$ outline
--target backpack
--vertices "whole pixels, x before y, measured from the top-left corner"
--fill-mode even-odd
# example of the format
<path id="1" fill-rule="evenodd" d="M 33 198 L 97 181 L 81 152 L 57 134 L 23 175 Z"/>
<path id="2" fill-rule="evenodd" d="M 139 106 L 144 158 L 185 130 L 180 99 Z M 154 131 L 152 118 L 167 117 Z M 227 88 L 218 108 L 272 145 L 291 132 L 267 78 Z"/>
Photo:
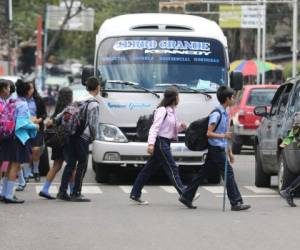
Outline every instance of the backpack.
<path id="1" fill-rule="evenodd" d="M 4 139 L 6 139 L 13 135 L 15 128 L 15 116 L 16 100 L 14 99 L 9 99 L 6 104 L 0 104 L 0 141 Z"/>
<path id="2" fill-rule="evenodd" d="M 87 121 L 88 109 L 88 105 L 93 102 L 98 102 L 95 100 L 88 100 L 86 101 L 82 101 L 74 102 L 65 108 L 63 111 L 61 122 L 61 125 L 67 135 L 78 135 L 76 136 L 82 135 L 87 126 L 86 127 Z"/>
<path id="3" fill-rule="evenodd" d="M 64 129 L 61 125 L 55 125 L 51 127 L 46 129 L 44 132 L 44 137 L 45 143 L 47 147 L 55 148 L 59 148 L 63 147 L 65 143 L 65 139 L 67 135 Z"/>
<path id="4" fill-rule="evenodd" d="M 154 114 L 156 110 L 154 110 L 152 114 L 148 115 L 144 115 L 140 116 L 137 122 L 136 128 L 137 132 L 137 141 L 145 142 L 148 140 L 149 132 L 154 120 Z M 163 121 L 164 121 L 168 113 L 166 112 L 165 116 Z"/>
<path id="5" fill-rule="evenodd" d="M 187 148 L 193 151 L 199 151 L 207 149 L 208 145 L 208 141 L 207 132 L 209 120 L 209 116 L 202 118 L 195 121 L 190 124 L 185 133 L 185 144 Z M 221 115 L 217 123 L 216 127 L 214 131 L 216 130 L 219 125 L 221 121 L 222 115 L 221 111 L 218 109 L 214 109 L 210 114 L 217 112 Z"/>

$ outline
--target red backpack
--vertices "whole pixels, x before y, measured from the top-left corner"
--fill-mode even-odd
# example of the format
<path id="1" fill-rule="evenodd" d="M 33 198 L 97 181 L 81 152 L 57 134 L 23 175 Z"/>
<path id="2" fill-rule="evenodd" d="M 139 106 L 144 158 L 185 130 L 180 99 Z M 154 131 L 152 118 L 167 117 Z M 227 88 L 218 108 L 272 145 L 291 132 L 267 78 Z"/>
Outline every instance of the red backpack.
<path id="1" fill-rule="evenodd" d="M 10 99 L 4 104 L 0 104 L 0 141 L 1 141 L 8 138 L 14 133 L 15 127 L 15 116 L 16 100 L 14 99 Z"/>

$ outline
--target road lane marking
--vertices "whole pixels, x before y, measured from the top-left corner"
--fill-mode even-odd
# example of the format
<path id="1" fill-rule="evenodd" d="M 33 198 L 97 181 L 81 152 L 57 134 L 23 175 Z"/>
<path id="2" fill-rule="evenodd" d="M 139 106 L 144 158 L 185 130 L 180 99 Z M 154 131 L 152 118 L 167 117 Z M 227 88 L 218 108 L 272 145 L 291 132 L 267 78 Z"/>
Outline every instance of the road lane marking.
<path id="1" fill-rule="evenodd" d="M 220 194 L 224 192 L 224 187 L 222 186 L 202 186 L 202 188 L 214 194 Z"/>
<path id="2" fill-rule="evenodd" d="M 160 186 L 160 188 L 164 190 L 164 191 L 168 193 L 173 193 L 171 194 L 176 193 L 177 193 L 177 190 L 172 186 Z"/>
<path id="3" fill-rule="evenodd" d="M 53 194 L 57 194 L 58 192 L 58 187 L 54 185 L 51 185 L 49 191 L 49 193 Z M 36 193 L 38 194 L 41 190 L 43 186 L 39 185 L 37 185 L 36 188 Z"/>
<path id="4" fill-rule="evenodd" d="M 81 193 L 86 194 L 99 194 L 103 193 L 101 189 L 99 187 L 95 186 L 82 186 L 82 190 Z"/>
<path id="5" fill-rule="evenodd" d="M 242 194 L 241 196 L 244 198 L 277 198 L 281 196 L 278 195 L 274 195 L 276 194 L 272 195 L 273 194 L 265 195 L 246 195 Z M 217 198 L 223 198 L 223 195 L 216 195 Z"/>
<path id="6" fill-rule="evenodd" d="M 132 186 L 119 186 L 124 193 L 129 194 L 131 192 L 132 188 Z M 147 193 L 147 191 L 143 189 L 142 192 L 143 193 Z"/>
<path id="7" fill-rule="evenodd" d="M 270 188 L 259 188 L 255 186 L 243 186 L 247 189 L 257 194 L 274 194 L 278 193 L 278 192 Z"/>

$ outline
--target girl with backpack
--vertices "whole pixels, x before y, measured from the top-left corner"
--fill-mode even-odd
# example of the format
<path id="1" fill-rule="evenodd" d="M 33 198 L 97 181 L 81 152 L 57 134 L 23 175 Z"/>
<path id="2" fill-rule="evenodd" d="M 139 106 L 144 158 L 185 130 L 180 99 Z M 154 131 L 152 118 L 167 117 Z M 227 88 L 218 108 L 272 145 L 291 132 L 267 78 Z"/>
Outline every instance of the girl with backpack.
<path id="1" fill-rule="evenodd" d="M 179 194 L 181 195 L 184 189 L 181 179 L 179 175 L 178 167 L 175 162 L 171 152 L 170 144 L 172 139 L 177 139 L 178 132 L 185 130 L 187 126 L 185 122 L 178 122 L 177 119 L 175 110 L 179 102 L 179 94 L 176 87 L 170 87 L 165 90 L 163 99 L 156 110 L 154 116 L 154 120 L 149 132 L 148 141 L 148 146 L 147 151 L 151 156 L 142 170 L 141 170 L 136 179 L 130 194 L 130 199 L 141 205 L 148 204 L 148 202 L 141 199 L 142 188 L 147 182 L 150 177 L 158 171 L 161 165 Z"/>
<path id="2" fill-rule="evenodd" d="M 39 125 L 34 123 L 30 120 L 30 114 L 28 104 L 26 100 L 30 95 L 34 88 L 28 83 L 21 80 L 16 81 L 16 90 L 18 97 L 16 103 L 14 114 L 15 122 L 15 127 L 14 132 L 10 138 L 8 138 L 5 144 L 5 147 L 2 147 L 0 156 L 0 160 L 4 161 L 8 161 L 10 163 L 5 177 L 3 179 L 3 187 L 2 194 L 4 203 L 24 203 L 24 200 L 20 200 L 16 198 L 13 194 L 14 185 L 17 177 L 17 174 L 20 170 L 20 164 L 25 162 L 29 162 L 31 157 L 31 149 L 29 143 L 29 139 L 35 137 L 38 129 L 39 129 Z"/>
<path id="3" fill-rule="evenodd" d="M 30 95 L 27 99 L 29 109 L 32 120 L 37 122 L 40 128 L 35 138 L 30 139 L 30 143 L 32 151 L 33 178 L 34 178 L 36 182 L 39 182 L 40 180 L 39 168 L 40 158 L 44 144 L 44 139 L 43 134 L 44 126 L 43 122 L 47 116 L 46 108 L 44 102 L 42 98 L 37 91 L 36 87 L 33 80 L 29 80 L 28 82 L 33 90 Z M 31 163 L 27 163 L 23 165 L 24 171 L 24 175 L 27 182 L 32 175 L 30 164 Z M 24 182 L 20 177 L 21 182 L 19 184 L 18 191 L 23 191 L 25 187 Z"/>
<path id="4" fill-rule="evenodd" d="M 63 146 L 59 147 L 52 147 L 52 153 L 51 160 L 53 160 L 54 161 L 53 166 L 49 171 L 46 176 L 46 180 L 41 191 L 39 192 L 39 196 L 43 197 L 47 199 L 55 199 L 55 197 L 51 196 L 49 192 L 50 186 L 56 175 L 60 170 L 62 167 L 64 160 L 63 150 Z M 73 94 L 72 90 L 68 87 L 64 87 L 59 91 L 58 98 L 54 113 L 52 116 L 52 120 L 59 114 L 69 105 L 73 102 Z M 49 122 L 49 126 L 51 122 Z"/>
<path id="5" fill-rule="evenodd" d="M 9 81 L 2 79 L 0 79 L 0 111 L 1 115 L 4 115 L 4 111 L 7 100 L 10 94 L 10 85 Z M 3 162 L 1 158 L 2 153 L 1 153 L 3 149 L 1 149 L 5 147 L 5 140 L 1 139 L 1 136 L 2 132 L 0 132 L 0 181 L 1 181 L 2 177 L 2 164 Z M 4 199 L 3 198 L 1 195 L 1 189 L 0 191 L 0 199 Z M 5 117 L 1 117 L 0 119 L 5 119 Z M 2 126 L 2 121 L 0 124 L 1 124 L 0 126 Z M 2 131 L 2 128 L 0 128 L 0 131 Z M 2 190 L 2 188 L 2 186 L 0 182 L 1 187 Z"/>

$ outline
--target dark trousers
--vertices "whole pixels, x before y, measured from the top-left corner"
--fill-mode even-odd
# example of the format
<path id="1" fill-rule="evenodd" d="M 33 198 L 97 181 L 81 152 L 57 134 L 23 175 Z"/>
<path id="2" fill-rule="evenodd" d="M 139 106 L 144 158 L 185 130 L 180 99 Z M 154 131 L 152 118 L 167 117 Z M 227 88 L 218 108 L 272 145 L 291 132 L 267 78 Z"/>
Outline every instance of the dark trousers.
<path id="1" fill-rule="evenodd" d="M 287 188 L 288 191 L 293 192 L 300 186 L 300 175 L 298 176 L 297 176 Z"/>
<path id="2" fill-rule="evenodd" d="M 200 170 L 193 180 L 191 184 L 184 190 L 183 196 L 190 201 L 192 201 L 199 186 L 202 182 L 204 177 L 205 177 L 209 167 L 215 166 L 217 170 L 221 175 L 224 180 L 225 161 L 227 156 L 225 149 L 220 147 L 208 146 L 208 152 L 207 157 L 204 166 Z M 231 205 L 235 205 L 239 202 L 243 202 L 242 198 L 235 180 L 234 176 L 233 169 L 229 162 L 227 160 L 227 181 L 226 185 L 228 198 L 229 198 Z"/>
<path id="3" fill-rule="evenodd" d="M 80 195 L 82 186 L 82 182 L 86 172 L 88 163 L 89 149 L 89 142 L 85 140 L 80 137 L 70 137 L 68 141 L 64 147 L 64 155 L 67 165 L 65 166 L 61 181 L 60 192 L 67 192 L 68 184 L 77 163 L 77 166 L 75 178 L 75 184 L 73 192 L 74 195 Z"/>
<path id="4" fill-rule="evenodd" d="M 143 187 L 147 182 L 151 176 L 157 172 L 159 168 L 163 167 L 163 169 L 169 178 L 171 182 L 176 189 L 180 195 L 184 189 L 181 179 L 179 175 L 178 167 L 175 162 L 171 153 L 170 146 L 170 140 L 162 137 L 158 137 L 154 146 L 154 150 L 153 154 L 146 164 L 140 172 L 137 177 L 135 181 L 131 192 L 131 196 L 140 197 L 141 195 L 141 191 Z"/>

